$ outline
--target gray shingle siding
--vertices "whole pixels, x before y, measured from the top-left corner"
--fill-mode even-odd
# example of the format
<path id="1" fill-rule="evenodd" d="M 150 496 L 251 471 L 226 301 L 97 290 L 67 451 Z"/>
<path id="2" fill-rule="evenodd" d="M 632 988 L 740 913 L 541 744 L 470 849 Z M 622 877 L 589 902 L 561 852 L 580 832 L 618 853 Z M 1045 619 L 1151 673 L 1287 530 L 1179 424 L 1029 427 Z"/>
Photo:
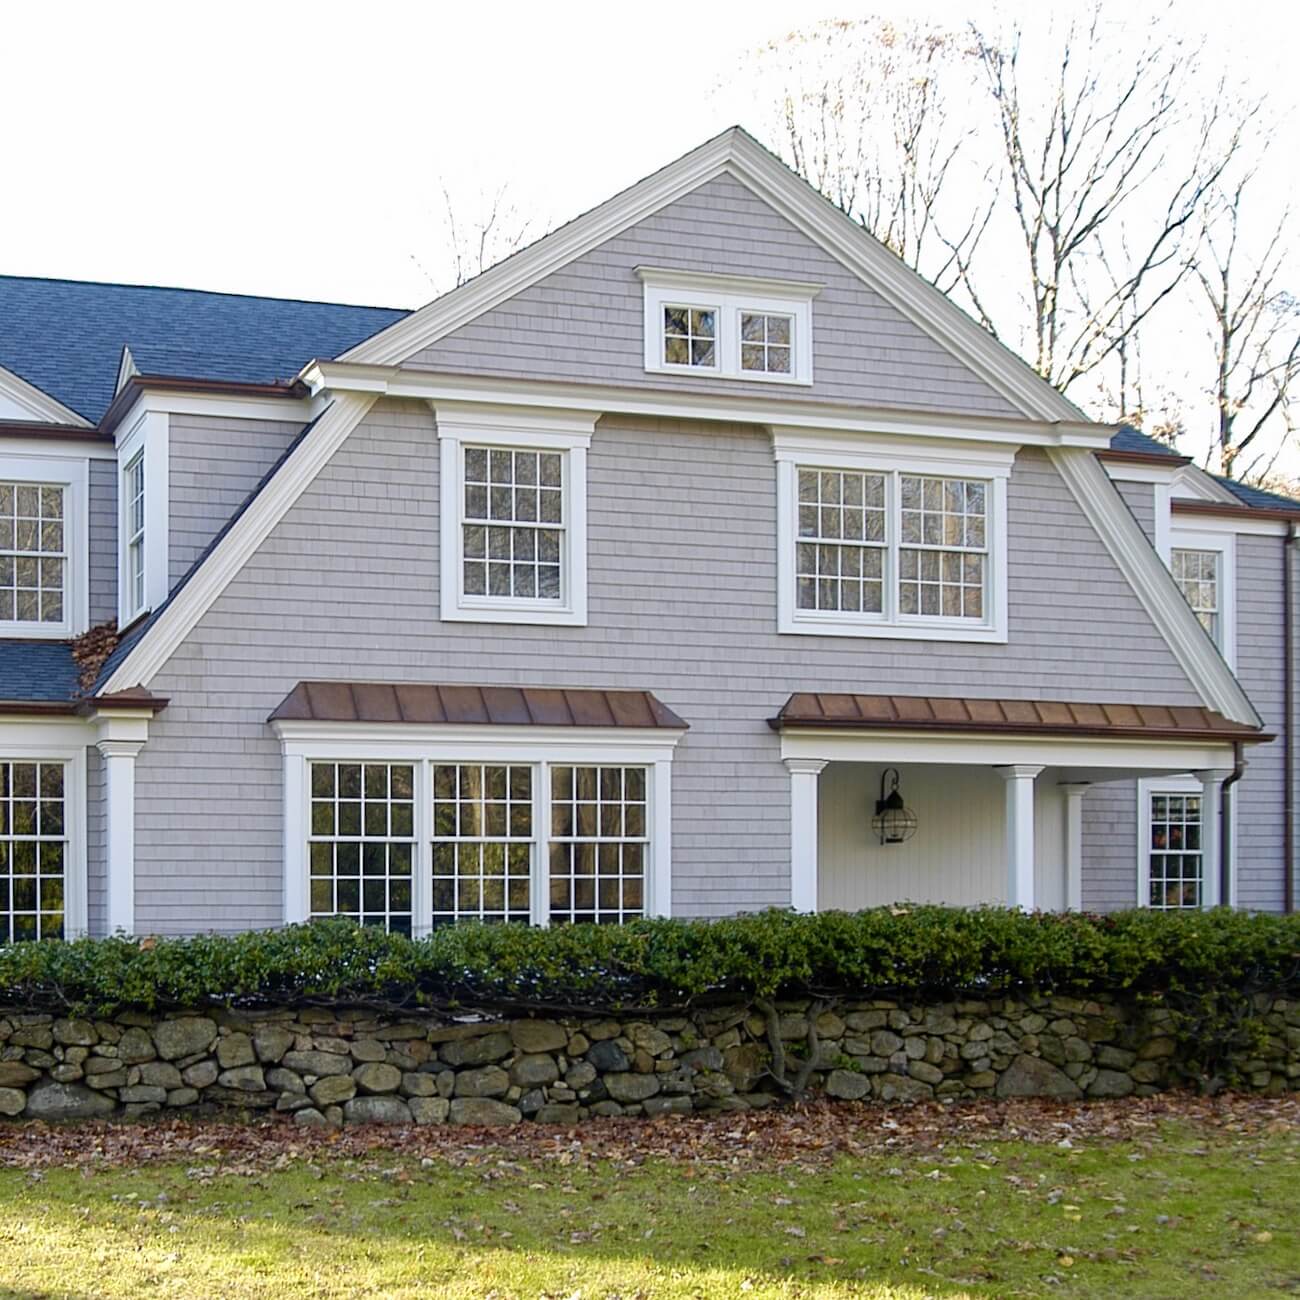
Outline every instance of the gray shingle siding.
<path id="1" fill-rule="evenodd" d="M 1082 907 L 1090 911 L 1109 911 L 1134 907 L 1137 901 L 1138 868 L 1137 823 L 1137 786 L 1134 780 L 1098 784 L 1088 792 L 1084 800 L 1083 842 Z"/>
<path id="2" fill-rule="evenodd" d="M 91 459 L 89 463 L 89 615 L 92 626 L 117 618 L 117 465 L 115 461 Z"/>
<path id="3" fill-rule="evenodd" d="M 604 383 L 685 393 L 757 394 L 766 400 L 797 402 L 816 400 L 995 415 L 1015 414 L 1009 403 L 847 269 L 734 178 L 723 175 L 703 185 L 416 354 L 406 364 L 413 368 L 514 377 Z M 814 282 L 826 285 L 813 304 L 814 384 L 810 387 L 646 373 L 644 366 L 643 286 L 633 271 L 639 265 Z"/>
<path id="4" fill-rule="evenodd" d="M 1118 481 L 1115 485 L 1148 539 L 1154 544 L 1155 538 L 1155 521 L 1154 487 L 1148 483 L 1125 481 Z"/>
<path id="5" fill-rule="evenodd" d="M 766 721 L 794 689 L 861 690 L 1194 703 L 1195 693 L 1042 452 L 1020 454 L 1010 485 L 1010 644 L 1003 647 L 777 635 L 775 471 L 769 436 L 755 427 L 619 417 L 600 421 L 588 458 L 590 627 L 557 629 L 438 621 L 438 453 L 432 414 L 422 405 L 386 402 L 355 431 L 149 686 L 173 702 L 155 721 L 137 764 L 137 917 L 141 930 L 176 932 L 277 924 L 281 918 L 281 757 L 265 717 L 299 679 L 336 678 L 645 688 L 691 722 L 674 764 L 674 910 L 709 915 L 789 902 L 789 779 Z"/>
<path id="6" fill-rule="evenodd" d="M 292 440 L 302 426 L 294 422 L 172 415 L 169 420 L 169 491 L 170 495 L 169 588 L 175 586 Z"/>

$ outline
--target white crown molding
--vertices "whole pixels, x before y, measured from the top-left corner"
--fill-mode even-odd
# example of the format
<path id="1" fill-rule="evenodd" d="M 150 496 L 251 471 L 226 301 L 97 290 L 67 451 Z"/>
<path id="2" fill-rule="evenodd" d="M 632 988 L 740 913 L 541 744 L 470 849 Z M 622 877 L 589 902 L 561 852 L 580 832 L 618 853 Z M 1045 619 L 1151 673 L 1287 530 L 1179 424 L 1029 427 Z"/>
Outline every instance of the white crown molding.
<path id="1" fill-rule="evenodd" d="M 1020 446 L 1078 446 L 1094 451 L 1107 447 L 1115 428 L 1081 420 L 1051 421 L 845 405 L 751 395 L 710 395 L 671 389 L 636 388 L 462 375 L 340 361 L 314 361 L 298 377 L 318 396 L 334 392 L 356 392 L 444 404 L 457 401 L 546 409 L 778 426 L 794 429 L 952 439 Z"/>
<path id="2" fill-rule="evenodd" d="M 739 128 L 730 129 L 510 258 L 342 354 L 339 360 L 383 365 L 399 363 L 692 190 L 724 173 L 731 176 L 773 207 L 973 371 L 1025 416 L 1039 420 L 1083 422 L 1082 412 L 942 294 Z"/>
<path id="3" fill-rule="evenodd" d="M 1205 704 L 1229 720 L 1260 727 L 1263 723 L 1238 681 L 1183 596 L 1173 578 L 1096 457 L 1068 448 L 1051 448 L 1048 455 L 1080 507 L 1116 563 Z"/>
<path id="4" fill-rule="evenodd" d="M 266 488 L 250 503 L 186 585 L 179 589 L 154 622 L 114 671 L 100 693 L 107 694 L 131 686 L 145 685 L 156 674 L 295 502 L 374 404 L 374 396 L 346 394 L 337 397 L 282 465 Z"/>
<path id="5" fill-rule="evenodd" d="M 698 291 L 714 291 L 724 294 L 732 293 L 751 294 L 767 297 L 812 300 L 826 287 L 821 283 L 757 277 L 717 272 L 697 272 L 674 268 L 639 265 L 633 268 L 636 276 L 644 283 L 652 283 Z"/>
<path id="6" fill-rule="evenodd" d="M 75 426 L 88 429 L 93 427 L 90 421 L 11 371 L 0 366 L 0 418 Z"/>

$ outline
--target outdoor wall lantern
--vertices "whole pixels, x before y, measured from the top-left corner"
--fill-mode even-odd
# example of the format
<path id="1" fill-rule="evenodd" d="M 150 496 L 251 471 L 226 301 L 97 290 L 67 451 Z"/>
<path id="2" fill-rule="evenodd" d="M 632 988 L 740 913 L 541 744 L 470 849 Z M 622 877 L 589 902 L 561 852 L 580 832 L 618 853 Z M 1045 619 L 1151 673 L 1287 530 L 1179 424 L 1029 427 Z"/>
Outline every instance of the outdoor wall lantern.
<path id="1" fill-rule="evenodd" d="M 899 791 L 899 774 L 896 768 L 888 768 L 882 771 L 880 797 L 876 803 L 872 827 L 878 834 L 882 845 L 902 843 L 911 838 L 917 829 L 918 820 L 914 812 L 907 808 Z"/>

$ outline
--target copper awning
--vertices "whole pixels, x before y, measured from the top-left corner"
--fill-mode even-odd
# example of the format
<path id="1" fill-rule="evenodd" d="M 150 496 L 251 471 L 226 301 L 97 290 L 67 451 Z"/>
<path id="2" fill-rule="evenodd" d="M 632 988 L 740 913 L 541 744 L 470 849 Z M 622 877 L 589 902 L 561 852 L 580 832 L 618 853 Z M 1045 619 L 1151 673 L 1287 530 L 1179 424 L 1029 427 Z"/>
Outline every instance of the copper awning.
<path id="1" fill-rule="evenodd" d="M 1195 706 L 1075 703 L 977 698 L 922 697 L 841 693 L 794 693 L 769 725 L 777 731 L 792 728 L 967 732 L 990 734 L 1046 734 L 1118 738 L 1229 742 L 1238 741 L 1259 742 L 1274 739 L 1257 728 L 1228 720 L 1214 711 Z"/>
<path id="2" fill-rule="evenodd" d="M 689 725 L 647 691 L 538 688 L 534 687 L 328 682 L 300 682 L 271 714 L 269 721 L 300 721 L 570 727 L 685 728 Z"/>

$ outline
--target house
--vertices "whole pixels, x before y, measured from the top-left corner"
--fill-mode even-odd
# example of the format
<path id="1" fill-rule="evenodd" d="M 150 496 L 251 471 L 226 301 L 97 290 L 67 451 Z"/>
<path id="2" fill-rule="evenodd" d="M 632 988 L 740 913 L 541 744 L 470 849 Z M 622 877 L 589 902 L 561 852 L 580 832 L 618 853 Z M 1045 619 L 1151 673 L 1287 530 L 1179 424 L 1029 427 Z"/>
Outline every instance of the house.
<path id="1" fill-rule="evenodd" d="M 615 922 L 646 914 L 715 916 L 771 906 L 851 908 L 904 899 L 1059 908 L 1291 906 L 1293 850 L 1291 535 L 1300 506 L 1219 482 L 1155 443 L 1089 419 L 744 133 L 732 129 L 415 313 L 183 291 L 0 278 L 0 935 L 230 931 L 337 913 L 417 933 L 460 919 Z"/>

